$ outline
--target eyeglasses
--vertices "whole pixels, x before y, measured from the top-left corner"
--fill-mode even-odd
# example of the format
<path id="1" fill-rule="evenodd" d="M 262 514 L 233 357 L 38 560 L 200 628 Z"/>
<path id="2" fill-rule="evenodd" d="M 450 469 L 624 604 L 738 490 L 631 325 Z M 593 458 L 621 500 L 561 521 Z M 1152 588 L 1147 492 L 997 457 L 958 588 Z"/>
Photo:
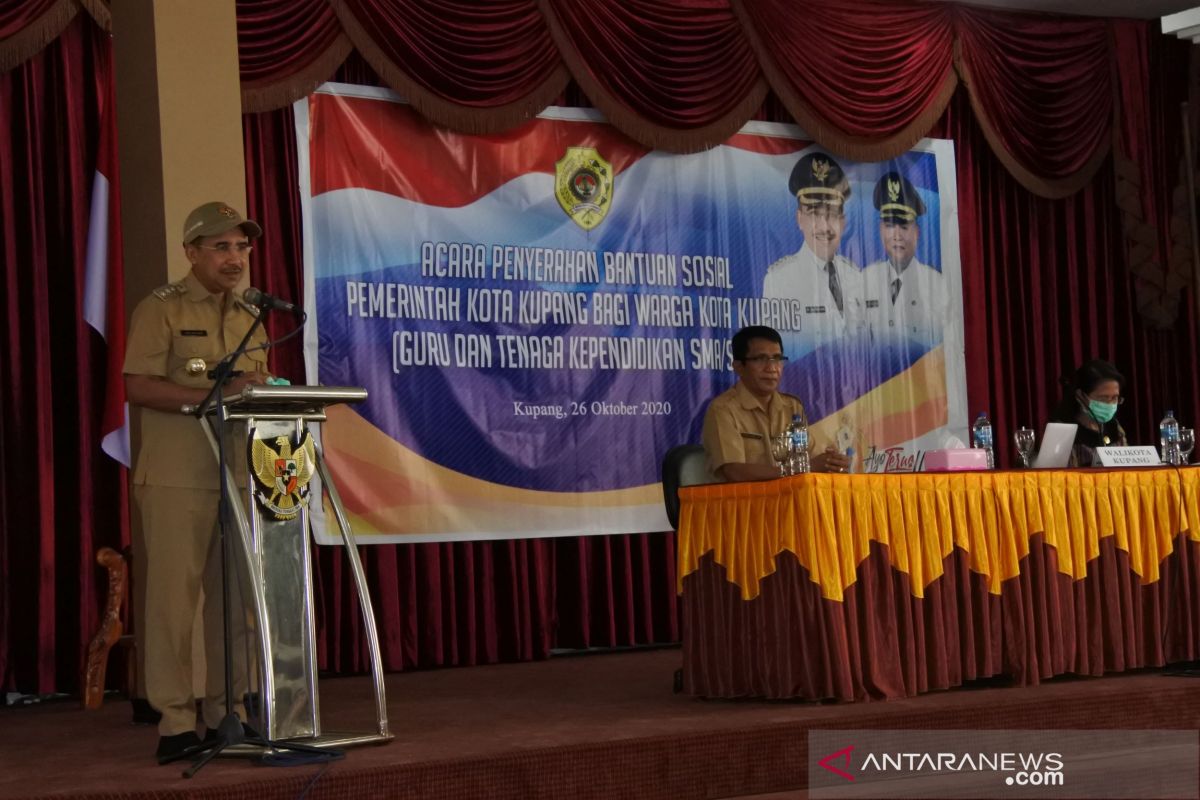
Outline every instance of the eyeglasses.
<path id="1" fill-rule="evenodd" d="M 225 255 L 236 252 L 239 255 L 247 255 L 252 251 L 253 247 L 251 244 L 244 242 L 234 244 L 227 242 L 221 242 L 215 245 L 196 244 L 195 246 L 203 249 L 215 251 Z"/>
<path id="2" fill-rule="evenodd" d="M 1120 405 L 1125 402 L 1125 398 L 1121 396 L 1089 396 L 1089 399 L 1105 403 Z"/>
<path id="3" fill-rule="evenodd" d="M 821 206 L 817 207 L 801 205 L 799 210 L 801 215 L 810 218 L 820 219 L 826 221 L 833 219 L 841 219 L 845 216 L 842 208 L 835 208 L 828 206 Z"/>
<path id="4" fill-rule="evenodd" d="M 787 356 L 783 355 L 755 355 L 741 359 L 743 363 L 752 364 L 756 366 L 776 365 L 781 366 L 785 365 L 789 360 Z"/>

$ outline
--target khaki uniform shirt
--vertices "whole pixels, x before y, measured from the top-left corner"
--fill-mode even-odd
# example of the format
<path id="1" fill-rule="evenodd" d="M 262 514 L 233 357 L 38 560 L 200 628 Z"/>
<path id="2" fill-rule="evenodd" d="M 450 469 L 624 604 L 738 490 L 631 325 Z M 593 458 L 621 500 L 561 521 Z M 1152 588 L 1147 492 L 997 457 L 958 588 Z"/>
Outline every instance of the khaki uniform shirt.
<path id="1" fill-rule="evenodd" d="M 224 356 L 235 349 L 255 319 L 255 310 L 230 294 L 228 308 L 223 308 L 223 296 L 209 293 L 191 271 L 183 280 L 163 286 L 139 303 L 132 316 L 123 370 L 125 374 L 157 376 L 182 386 L 209 389 L 214 384 L 207 374 Z M 135 459 L 133 483 L 182 488 L 218 489 L 219 481 L 213 449 L 196 417 L 141 408 L 141 443 Z M 267 372 L 266 350 L 258 350 L 240 357 L 234 369 Z M 258 330 L 251 344 L 266 343 L 266 332 Z M 205 367 L 197 373 L 188 370 L 189 363 L 196 365 L 201 358 Z M 231 454 L 236 463 L 246 461 L 241 452 Z"/>
<path id="2" fill-rule="evenodd" d="M 771 452 L 771 438 L 786 431 L 794 414 L 800 414 L 807 424 L 807 418 L 801 401 L 796 396 L 776 392 L 772 396 L 766 409 L 740 380 L 735 385 L 712 400 L 706 412 L 703 425 L 702 441 L 709 470 L 716 475 L 719 468 L 731 463 L 775 464 Z"/>

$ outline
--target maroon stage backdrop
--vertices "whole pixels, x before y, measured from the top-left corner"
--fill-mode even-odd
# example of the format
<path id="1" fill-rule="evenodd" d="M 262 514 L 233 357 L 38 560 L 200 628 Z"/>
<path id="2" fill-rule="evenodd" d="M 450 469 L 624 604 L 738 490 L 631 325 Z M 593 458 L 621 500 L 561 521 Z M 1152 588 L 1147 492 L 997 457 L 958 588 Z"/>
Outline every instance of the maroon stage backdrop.
<path id="1" fill-rule="evenodd" d="M 968 388 L 972 410 L 986 408 L 1000 431 L 1045 420 L 1057 397 L 1056 378 L 1094 354 L 1114 360 L 1131 379 L 1121 417 L 1136 442 L 1151 442 L 1156 421 L 1168 405 L 1189 422 L 1197 418 L 1196 331 L 1191 287 L 1162 292 L 1144 266 L 1167 263 L 1166 223 L 1180 152 L 1179 102 L 1185 97 L 1187 46 L 1160 36 L 1150 22 L 1014 14 L 937 3 L 684 0 L 615 4 L 601 0 L 504 0 L 490 5 L 486 21 L 475 6 L 451 0 L 347 0 L 335 10 L 327 0 L 238 0 L 243 88 L 249 210 L 268 232 L 255 254 L 255 284 L 290 300 L 300 298 L 300 224 L 290 103 L 327 79 L 392 85 L 433 121 L 468 131 L 500 131 L 550 103 L 597 106 L 628 136 L 652 146 L 687 152 L 721 141 L 750 118 L 799 122 L 829 148 L 856 158 L 883 158 L 927 134 L 954 139 L 957 152 Z M 5 312 L 0 359 L 0 690 L 25 692 L 76 691 L 85 645 L 102 609 L 103 577 L 92 560 L 96 547 L 125 541 L 123 473 L 97 446 L 104 385 L 104 343 L 80 318 L 86 225 L 99 133 L 98 102 L 111 70 L 105 0 L 0 1 L 0 228 Z M 375 546 L 363 550 L 389 670 L 544 658 L 554 648 L 604 647 L 678 640 L 672 535 L 616 535 L 574 539 Z M 345 565 L 337 552 L 321 549 L 316 558 L 321 669 L 358 672 L 367 664 Z M 1123 213 L 1152 226 L 1135 271 L 1124 244 Z M 299 347 L 273 353 L 273 369 L 284 375 L 302 375 Z M 1168 311 L 1151 326 L 1139 311 L 1151 302 Z M 1001 435 L 999 458 L 1009 463 L 1011 443 Z"/>

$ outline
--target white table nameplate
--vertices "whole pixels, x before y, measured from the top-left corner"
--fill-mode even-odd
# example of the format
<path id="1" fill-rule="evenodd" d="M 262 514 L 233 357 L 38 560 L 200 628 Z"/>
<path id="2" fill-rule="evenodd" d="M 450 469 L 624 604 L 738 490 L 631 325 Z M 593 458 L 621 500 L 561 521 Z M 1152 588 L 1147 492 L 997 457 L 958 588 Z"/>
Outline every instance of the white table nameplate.
<path id="1" fill-rule="evenodd" d="M 1102 465 L 1108 467 L 1158 467 L 1163 463 L 1156 447 L 1148 446 L 1112 446 L 1095 448 Z"/>

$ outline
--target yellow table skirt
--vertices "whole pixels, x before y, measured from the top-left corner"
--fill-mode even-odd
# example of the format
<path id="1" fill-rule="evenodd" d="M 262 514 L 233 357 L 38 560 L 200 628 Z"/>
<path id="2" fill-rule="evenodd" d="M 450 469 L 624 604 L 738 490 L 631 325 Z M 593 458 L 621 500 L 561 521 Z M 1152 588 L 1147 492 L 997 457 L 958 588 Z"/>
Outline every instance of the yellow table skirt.
<path id="1" fill-rule="evenodd" d="M 805 475 L 769 481 L 681 488 L 678 557 L 678 588 L 682 593 L 683 579 L 697 569 L 701 557 L 710 552 L 747 601 L 758 596 L 762 579 L 776 571 L 775 558 L 785 550 L 794 554 L 827 599 L 840 601 L 874 540 L 886 546 L 892 566 L 910 577 L 913 595 L 923 597 L 926 586 L 941 577 L 944 561 L 954 547 L 967 552 L 971 570 L 986 577 L 989 591 L 999 595 L 1002 582 L 1019 574 L 1020 560 L 1028 554 L 1030 536 L 1040 533 L 1056 551 L 1059 570 L 1077 580 L 1087 576 L 1088 564 L 1098 556 L 1101 538 L 1114 536 L 1116 548 L 1129 554 L 1130 567 L 1146 584 L 1158 581 L 1161 562 L 1172 553 L 1174 535 L 1186 530 L 1190 539 L 1200 541 L 1200 509 L 1196 506 L 1200 472 L 1197 468 L 1129 470 L 1042 470 L 923 474 Z"/>

